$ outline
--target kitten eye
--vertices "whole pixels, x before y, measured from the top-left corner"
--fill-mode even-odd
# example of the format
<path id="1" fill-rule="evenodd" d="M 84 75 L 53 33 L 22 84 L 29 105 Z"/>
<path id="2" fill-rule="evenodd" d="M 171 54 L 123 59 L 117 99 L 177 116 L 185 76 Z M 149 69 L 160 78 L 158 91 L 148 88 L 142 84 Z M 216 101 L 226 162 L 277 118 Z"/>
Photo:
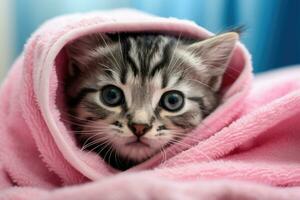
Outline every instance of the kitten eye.
<path id="1" fill-rule="evenodd" d="M 184 96 L 181 91 L 172 90 L 174 91 L 169 91 L 163 94 L 160 101 L 161 106 L 168 111 L 174 112 L 178 111 L 183 107 L 184 103 Z"/>
<path id="2" fill-rule="evenodd" d="M 113 85 L 107 85 L 103 87 L 101 91 L 101 100 L 105 105 L 110 106 L 117 106 L 123 103 L 124 101 L 124 97 L 123 93 L 121 89 Z"/>

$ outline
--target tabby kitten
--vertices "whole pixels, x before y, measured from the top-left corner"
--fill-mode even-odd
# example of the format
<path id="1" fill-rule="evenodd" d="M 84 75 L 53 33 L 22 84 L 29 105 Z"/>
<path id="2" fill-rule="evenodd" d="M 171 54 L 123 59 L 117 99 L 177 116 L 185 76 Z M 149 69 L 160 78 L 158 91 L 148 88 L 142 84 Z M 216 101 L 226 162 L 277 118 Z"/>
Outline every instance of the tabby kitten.
<path id="1" fill-rule="evenodd" d="M 220 101 L 218 93 L 222 79 L 235 45 L 238 39 L 238 33 L 230 32 L 201 41 L 154 33 L 133 33 L 105 34 L 96 33 L 82 37 L 74 41 L 67 46 L 67 51 L 69 58 L 69 72 L 66 82 L 66 91 L 69 109 L 74 132 L 82 149 L 96 152 L 115 168 L 124 170 L 149 158 L 171 144 L 175 143 L 186 135 L 217 107 Z"/>

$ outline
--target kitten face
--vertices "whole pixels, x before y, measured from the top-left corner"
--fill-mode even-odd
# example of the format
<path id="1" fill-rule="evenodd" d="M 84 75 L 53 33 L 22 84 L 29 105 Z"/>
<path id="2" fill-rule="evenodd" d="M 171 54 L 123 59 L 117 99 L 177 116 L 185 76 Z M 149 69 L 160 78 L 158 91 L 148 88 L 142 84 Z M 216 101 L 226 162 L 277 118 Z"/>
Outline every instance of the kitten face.
<path id="1" fill-rule="evenodd" d="M 70 59 L 70 72 L 67 82 L 66 90 L 69 103 L 71 119 L 75 125 L 74 129 L 81 141 L 83 148 L 96 151 L 107 161 L 117 168 L 117 164 L 112 164 L 118 160 L 123 163 L 126 159 L 130 166 L 139 163 L 152 156 L 167 146 L 177 142 L 200 123 L 202 119 L 214 110 L 219 101 L 217 93 L 230 56 L 238 37 L 237 33 L 229 33 L 198 42 L 187 41 L 169 36 L 145 34 L 121 34 L 108 36 L 99 34 L 85 36 L 71 43 L 67 48 Z"/>

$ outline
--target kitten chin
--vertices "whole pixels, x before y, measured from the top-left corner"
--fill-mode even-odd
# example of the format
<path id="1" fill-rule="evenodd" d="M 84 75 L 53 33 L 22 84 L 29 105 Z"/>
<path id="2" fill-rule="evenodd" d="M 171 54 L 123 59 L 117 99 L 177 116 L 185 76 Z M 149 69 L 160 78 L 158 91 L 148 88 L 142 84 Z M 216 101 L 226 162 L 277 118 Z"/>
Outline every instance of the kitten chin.
<path id="1" fill-rule="evenodd" d="M 238 33 L 231 32 L 215 36 L 201 41 L 185 38 L 152 33 L 133 33 L 103 34 L 97 33 L 81 37 L 69 44 L 66 49 L 69 57 L 69 72 L 65 82 L 66 97 L 72 129 L 78 141 L 79 145 L 83 150 L 92 151 L 98 154 L 108 163 L 115 168 L 125 170 L 150 158 L 170 145 L 177 144 L 180 149 L 188 148 L 188 144 L 182 144 L 181 138 L 189 136 L 189 132 L 194 128 L 219 105 L 220 100 L 219 93 L 223 76 L 238 38 Z"/>

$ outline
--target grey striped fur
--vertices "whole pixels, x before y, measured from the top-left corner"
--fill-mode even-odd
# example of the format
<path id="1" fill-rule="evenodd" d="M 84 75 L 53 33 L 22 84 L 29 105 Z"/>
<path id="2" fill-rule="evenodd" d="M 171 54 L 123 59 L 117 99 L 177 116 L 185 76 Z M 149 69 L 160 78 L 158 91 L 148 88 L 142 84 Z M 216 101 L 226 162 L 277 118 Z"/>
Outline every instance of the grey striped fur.
<path id="1" fill-rule="evenodd" d="M 68 45 L 67 50 L 70 60 L 69 75 L 66 80 L 66 90 L 71 120 L 75 124 L 73 128 L 83 149 L 89 149 L 97 152 L 114 167 L 121 169 L 126 169 L 147 159 L 157 153 L 162 149 L 184 137 L 220 104 L 219 91 L 222 79 L 235 44 L 238 39 L 238 34 L 231 32 L 200 41 L 174 36 L 151 33 L 123 33 L 106 35 L 97 33 L 79 38 Z M 103 104 L 99 98 L 102 87 L 108 84 L 118 86 L 123 92 L 126 100 L 122 105 L 115 107 L 109 107 Z M 184 96 L 184 103 L 183 108 L 176 112 L 170 112 L 162 108 L 159 100 L 166 91 L 175 90 L 182 92 Z M 151 125 L 151 129 L 140 139 L 148 145 L 131 146 L 127 143 L 137 140 L 128 127 L 131 122 Z"/>

